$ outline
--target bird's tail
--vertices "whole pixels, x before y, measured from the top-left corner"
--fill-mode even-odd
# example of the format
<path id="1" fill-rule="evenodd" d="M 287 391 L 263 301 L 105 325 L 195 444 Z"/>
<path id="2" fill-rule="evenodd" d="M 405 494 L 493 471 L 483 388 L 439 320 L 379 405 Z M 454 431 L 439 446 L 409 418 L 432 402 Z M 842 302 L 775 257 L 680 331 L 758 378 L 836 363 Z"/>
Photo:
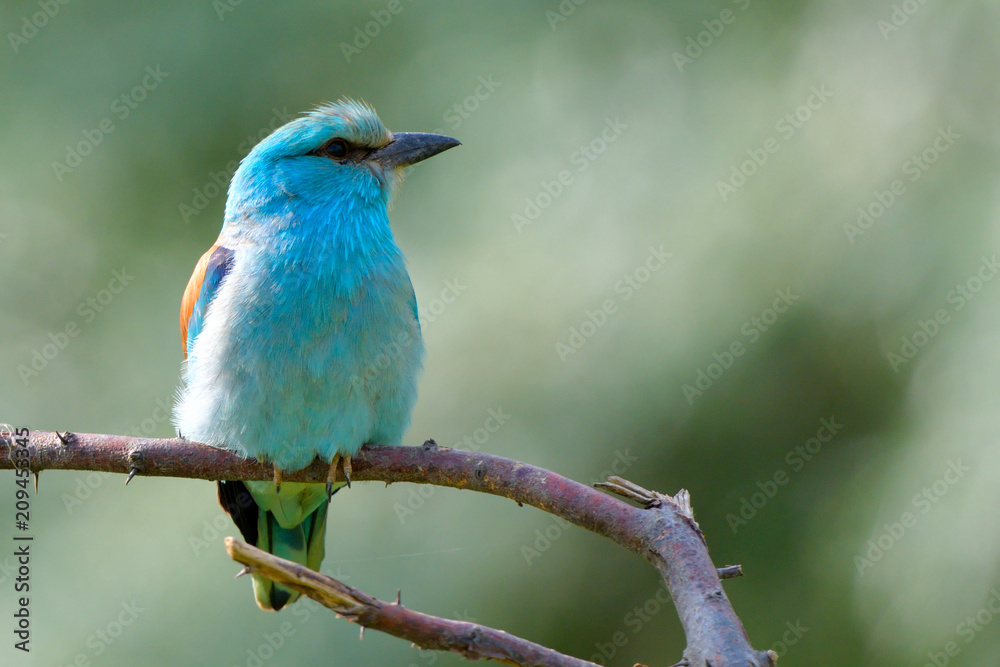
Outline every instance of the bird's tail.
<path id="1" fill-rule="evenodd" d="M 260 512 L 258 519 L 258 538 L 257 547 L 274 555 L 303 565 L 313 570 L 319 571 L 325 552 L 324 540 L 328 504 L 323 502 L 299 524 L 289 528 L 283 528 L 273 513 L 269 511 Z M 263 609 L 279 610 L 299 597 L 299 592 L 285 587 L 255 573 L 253 577 L 253 587 L 257 604 Z"/>
<path id="2" fill-rule="evenodd" d="M 285 483 L 277 494 L 272 483 L 257 482 L 219 481 L 219 502 L 232 517 L 247 542 L 269 553 L 318 571 L 324 558 L 327 508 L 325 485 Z M 259 575 L 253 574 L 253 586 L 256 602 L 262 609 L 278 611 L 298 598 L 300 593 Z"/>

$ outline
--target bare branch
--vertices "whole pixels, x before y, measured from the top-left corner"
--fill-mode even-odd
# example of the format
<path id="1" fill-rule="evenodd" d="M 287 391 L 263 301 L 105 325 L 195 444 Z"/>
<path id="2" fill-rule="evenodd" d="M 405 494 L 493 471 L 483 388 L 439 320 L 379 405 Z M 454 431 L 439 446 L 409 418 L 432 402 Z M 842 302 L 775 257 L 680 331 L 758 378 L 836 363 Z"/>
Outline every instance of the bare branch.
<path id="1" fill-rule="evenodd" d="M 529 504 L 603 536 L 650 561 L 666 580 L 688 640 L 683 659 L 693 667 L 772 667 L 777 657 L 773 652 L 754 651 L 722 587 L 719 574 L 711 560 L 702 534 L 695 521 L 688 493 L 683 490 L 673 497 L 647 490 L 621 478 L 612 478 L 601 487 L 642 503 L 640 508 L 549 471 L 516 461 L 479 452 L 439 448 L 431 440 L 421 447 L 364 447 L 353 459 L 352 481 L 412 482 L 466 489 L 505 497 L 521 504 Z M 95 470 L 127 474 L 138 468 L 138 476 L 167 476 L 214 480 L 272 480 L 273 471 L 269 465 L 181 439 L 148 439 L 123 436 L 32 432 L 28 441 L 29 468 L 36 472 L 47 469 Z M 329 465 L 318 460 L 308 467 L 282 477 L 286 481 L 325 483 Z M 0 468 L 14 468 L 11 441 L 0 440 Z"/>
<path id="2" fill-rule="evenodd" d="M 595 663 L 571 657 L 498 630 L 472 623 L 445 619 L 410 610 L 395 602 L 391 603 L 378 600 L 333 578 L 263 551 L 227 536 L 225 543 L 231 558 L 256 572 L 309 596 L 351 622 L 408 640 L 423 649 L 457 652 L 469 660 L 489 659 L 516 666 L 559 667 L 596 667 Z"/>

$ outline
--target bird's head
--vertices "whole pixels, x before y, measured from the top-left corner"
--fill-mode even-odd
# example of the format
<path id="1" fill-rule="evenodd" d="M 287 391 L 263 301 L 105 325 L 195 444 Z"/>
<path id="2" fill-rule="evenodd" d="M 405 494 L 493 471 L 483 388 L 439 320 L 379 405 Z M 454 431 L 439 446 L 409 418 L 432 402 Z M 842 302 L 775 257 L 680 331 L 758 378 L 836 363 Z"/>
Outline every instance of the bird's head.
<path id="1" fill-rule="evenodd" d="M 317 213 L 360 212 L 370 208 L 385 211 L 395 188 L 402 179 L 402 169 L 460 144 L 456 139 L 442 135 L 419 133 L 392 133 L 382 123 L 373 109 L 364 103 L 344 99 L 338 102 L 324 105 L 282 126 L 255 146 L 242 161 L 233 178 L 226 210 L 227 222 L 258 213 L 281 215 L 291 210 L 300 215 L 309 211 Z"/>

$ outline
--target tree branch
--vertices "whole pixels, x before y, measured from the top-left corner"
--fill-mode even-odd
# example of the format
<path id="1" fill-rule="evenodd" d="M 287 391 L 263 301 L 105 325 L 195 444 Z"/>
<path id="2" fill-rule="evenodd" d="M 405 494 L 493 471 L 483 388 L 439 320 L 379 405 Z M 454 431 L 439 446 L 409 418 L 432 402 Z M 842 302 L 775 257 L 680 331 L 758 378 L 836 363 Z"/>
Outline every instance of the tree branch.
<path id="1" fill-rule="evenodd" d="M 596 667 L 595 663 L 571 657 L 501 631 L 473 623 L 445 619 L 410 610 L 402 606 L 400 602 L 389 603 L 378 600 L 333 578 L 263 551 L 227 536 L 225 543 L 229 555 L 236 561 L 247 566 L 251 572 L 256 572 L 309 596 L 351 622 L 408 640 L 423 649 L 458 652 L 469 660 L 490 659 L 515 666 L 526 665 L 545 667 Z"/>
<path id="2" fill-rule="evenodd" d="M 353 459 L 352 481 L 414 482 L 465 489 L 501 496 L 538 508 L 608 538 L 651 562 L 664 578 L 676 606 L 687 640 L 683 662 L 694 667 L 772 667 L 777 654 L 752 650 L 743 627 L 722 588 L 719 574 L 710 558 L 704 538 L 694 518 L 688 493 L 682 490 L 674 497 L 650 491 L 617 477 L 599 486 L 644 505 L 637 507 L 549 471 L 517 461 L 478 452 L 440 448 L 430 441 L 421 447 L 364 447 Z M 270 480 L 274 474 L 270 465 L 181 439 L 148 439 L 123 436 L 32 432 L 26 445 L 30 470 L 67 469 L 129 473 L 135 470 L 143 476 L 167 476 L 214 480 Z M 282 476 L 285 481 L 325 483 L 329 465 L 318 460 L 305 469 Z M 0 438 L 0 468 L 13 468 L 13 442 Z"/>

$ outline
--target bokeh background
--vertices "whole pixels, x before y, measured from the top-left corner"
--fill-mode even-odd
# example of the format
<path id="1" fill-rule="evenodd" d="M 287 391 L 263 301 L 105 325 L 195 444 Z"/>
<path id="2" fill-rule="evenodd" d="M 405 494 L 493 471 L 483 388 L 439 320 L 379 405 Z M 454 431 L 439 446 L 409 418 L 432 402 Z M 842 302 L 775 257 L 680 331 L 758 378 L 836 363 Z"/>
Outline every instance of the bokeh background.
<path id="1" fill-rule="evenodd" d="M 1000 7 L 997 2 L 556 2 L 341 2 L 185 1 L 151 4 L 18 1 L 0 7 L 0 421 L 34 428 L 172 436 L 168 413 L 179 376 L 178 302 L 191 268 L 219 231 L 229 172 L 251 145 L 280 123 L 319 103 L 349 94 L 372 103 L 390 129 L 449 132 L 465 144 L 412 170 L 391 214 L 420 301 L 428 355 L 408 445 L 428 439 L 518 458 L 590 483 L 613 471 L 664 493 L 687 487 L 717 564 L 742 563 L 748 576 L 724 585 L 756 648 L 775 648 L 786 665 L 997 665 L 1000 654 L 1000 588 L 1000 450 L 996 448 L 1000 334 L 998 187 Z M 221 544 L 235 529 L 217 507 L 213 483 L 140 477 L 126 490 L 120 475 L 49 471 L 32 506 L 32 652 L 12 650 L 12 473 L 1 474 L 0 663 L 12 665 L 459 665 L 459 657 L 420 653 L 399 639 L 367 633 L 306 602 L 277 615 L 260 612 Z M 669 665 L 679 659 L 685 640 L 651 566 L 605 540 L 508 501 L 448 489 L 371 483 L 337 495 L 330 517 L 324 570 L 384 599 L 397 593 L 414 609 L 486 623 L 604 665 Z"/>

